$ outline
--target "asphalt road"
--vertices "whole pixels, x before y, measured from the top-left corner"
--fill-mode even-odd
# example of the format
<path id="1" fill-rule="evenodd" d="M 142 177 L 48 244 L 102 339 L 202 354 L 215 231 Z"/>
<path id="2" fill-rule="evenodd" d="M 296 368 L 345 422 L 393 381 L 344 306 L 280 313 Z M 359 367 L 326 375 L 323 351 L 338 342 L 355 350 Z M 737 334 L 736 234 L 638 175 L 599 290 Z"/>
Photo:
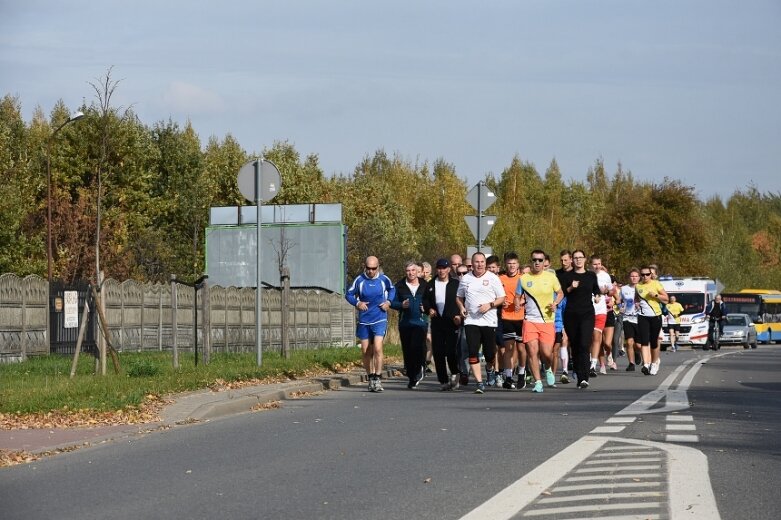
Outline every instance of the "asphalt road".
<path id="1" fill-rule="evenodd" d="M 362 388 L 350 388 L 285 403 L 281 409 L 241 415 L 72 452 L 26 465 L 0 469 L 0 515 L 3 519 L 180 518 L 346 519 L 387 518 L 560 518 L 620 516 L 624 518 L 731 518 L 774 519 L 778 517 L 781 446 L 781 346 L 761 346 L 757 351 L 723 350 L 718 353 L 684 352 L 665 354 L 658 377 L 624 372 L 625 358 L 620 358 L 621 370 L 594 379 L 589 390 L 578 390 L 573 383 L 533 395 L 530 391 L 489 390 L 482 396 L 468 392 L 441 392 L 434 377 L 427 378 L 417 391 L 407 390 L 403 380 L 386 382 L 383 394 L 370 394 Z"/>

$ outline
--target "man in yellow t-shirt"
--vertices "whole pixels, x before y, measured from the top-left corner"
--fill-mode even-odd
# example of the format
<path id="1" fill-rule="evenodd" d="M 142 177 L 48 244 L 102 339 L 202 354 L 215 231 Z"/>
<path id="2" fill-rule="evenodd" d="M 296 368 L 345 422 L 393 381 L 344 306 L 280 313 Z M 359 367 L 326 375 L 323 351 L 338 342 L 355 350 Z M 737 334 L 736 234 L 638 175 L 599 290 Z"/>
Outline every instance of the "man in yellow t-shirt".
<path id="1" fill-rule="evenodd" d="M 669 298 L 670 302 L 666 306 L 668 313 L 668 330 L 671 347 L 674 352 L 678 350 L 677 342 L 680 334 L 680 316 L 683 312 L 683 308 L 681 304 L 677 302 L 675 295 L 670 295 Z"/>
<path id="2" fill-rule="evenodd" d="M 532 392 L 542 393 L 543 389 L 540 372 L 540 359 L 546 364 L 546 381 L 549 387 L 555 386 L 555 377 L 551 370 L 553 345 L 555 340 L 555 317 L 556 309 L 564 296 L 557 275 L 544 269 L 545 253 L 541 250 L 534 250 L 531 255 L 531 272 L 521 275 L 516 293 L 517 296 L 523 295 L 525 299 L 525 322 L 523 328 L 523 341 L 526 345 L 527 356 L 535 382 Z"/>

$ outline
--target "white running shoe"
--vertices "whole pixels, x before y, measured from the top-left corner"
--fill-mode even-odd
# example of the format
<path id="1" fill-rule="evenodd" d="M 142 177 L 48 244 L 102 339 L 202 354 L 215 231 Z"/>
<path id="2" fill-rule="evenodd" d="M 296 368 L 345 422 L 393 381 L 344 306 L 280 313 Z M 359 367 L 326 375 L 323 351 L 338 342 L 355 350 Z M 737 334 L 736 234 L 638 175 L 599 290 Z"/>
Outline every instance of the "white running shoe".
<path id="1" fill-rule="evenodd" d="M 599 370 L 599 374 L 603 375 L 607 373 L 606 368 L 604 364 L 601 364 Z"/>
<path id="2" fill-rule="evenodd" d="M 650 375 L 657 375 L 658 373 L 659 367 L 659 363 L 657 362 L 655 363 L 651 363 L 650 370 Z"/>

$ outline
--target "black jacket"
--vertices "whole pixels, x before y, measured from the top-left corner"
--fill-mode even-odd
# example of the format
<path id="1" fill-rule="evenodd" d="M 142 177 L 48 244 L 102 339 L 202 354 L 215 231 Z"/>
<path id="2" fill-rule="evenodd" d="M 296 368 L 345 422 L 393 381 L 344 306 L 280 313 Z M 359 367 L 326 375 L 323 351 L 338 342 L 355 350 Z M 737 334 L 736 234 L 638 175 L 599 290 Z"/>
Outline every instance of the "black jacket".
<path id="1" fill-rule="evenodd" d="M 423 303 L 426 312 L 433 308 L 437 313 L 433 319 L 444 319 L 453 325 L 453 318 L 460 314 L 456 301 L 458 288 L 460 283 L 457 279 L 449 278 L 446 286 L 445 303 L 442 315 L 438 315 L 436 300 L 436 295 L 435 291 L 437 279 L 430 280 L 426 289 Z"/>

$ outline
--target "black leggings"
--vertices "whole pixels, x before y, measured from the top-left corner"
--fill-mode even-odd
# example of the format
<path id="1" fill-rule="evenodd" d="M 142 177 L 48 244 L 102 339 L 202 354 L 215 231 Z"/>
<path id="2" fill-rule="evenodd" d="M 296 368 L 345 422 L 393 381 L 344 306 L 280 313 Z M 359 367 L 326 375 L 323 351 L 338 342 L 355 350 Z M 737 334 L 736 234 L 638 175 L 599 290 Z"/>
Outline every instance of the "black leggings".
<path id="1" fill-rule="evenodd" d="M 458 329 L 451 320 L 439 317 L 434 317 L 431 322 L 432 346 L 432 353 L 434 360 L 437 377 L 439 382 L 444 384 L 448 382 L 448 367 L 451 374 L 460 374 L 459 362 L 459 358 L 457 354 Z"/>
<path id="2" fill-rule="evenodd" d="M 495 357 L 496 347 L 495 327 L 472 325 L 465 325 L 465 333 L 467 341 L 469 358 L 474 359 L 478 357 L 481 345 L 487 366 L 492 366 Z"/>
<path id="3" fill-rule="evenodd" d="M 419 379 L 425 369 L 426 345 L 426 341 L 427 327 L 399 327 L 399 331 L 406 374 L 410 381 L 414 381 Z"/>
<path id="4" fill-rule="evenodd" d="M 589 380 L 590 352 L 595 322 L 595 316 L 593 312 L 587 314 L 569 313 L 565 312 L 563 316 L 564 328 L 567 334 L 573 358 L 573 367 L 577 375 L 578 383 Z"/>
<path id="5" fill-rule="evenodd" d="M 659 336 L 662 326 L 662 316 L 656 316 L 650 317 L 648 316 L 638 315 L 638 336 L 635 340 L 642 346 L 650 345 L 650 348 L 654 349 L 659 347 Z"/>

